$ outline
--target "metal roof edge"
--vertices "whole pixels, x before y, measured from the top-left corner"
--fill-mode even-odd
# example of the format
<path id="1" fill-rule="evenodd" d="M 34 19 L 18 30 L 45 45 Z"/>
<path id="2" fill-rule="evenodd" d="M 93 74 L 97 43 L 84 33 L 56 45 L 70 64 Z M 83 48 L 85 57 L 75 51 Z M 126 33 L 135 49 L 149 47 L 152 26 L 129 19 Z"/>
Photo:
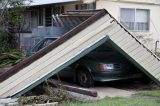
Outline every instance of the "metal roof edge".
<path id="1" fill-rule="evenodd" d="M 54 3 L 50 3 L 42 4 L 38 4 L 33 5 L 31 4 L 26 6 L 31 7 L 35 7 L 40 6 L 51 5 L 64 4 L 77 3 L 81 2 L 79 1 L 67 1 L 69 2 L 64 2 Z"/>

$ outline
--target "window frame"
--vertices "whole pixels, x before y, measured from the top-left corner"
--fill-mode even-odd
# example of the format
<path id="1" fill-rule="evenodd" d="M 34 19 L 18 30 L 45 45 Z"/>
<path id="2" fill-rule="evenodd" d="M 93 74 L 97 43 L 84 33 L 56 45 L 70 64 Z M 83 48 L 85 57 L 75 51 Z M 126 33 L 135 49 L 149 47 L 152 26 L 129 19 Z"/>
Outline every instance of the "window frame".
<path id="1" fill-rule="evenodd" d="M 127 29 L 133 32 L 149 32 L 150 30 L 150 9 L 136 8 L 120 8 L 120 16 L 119 20 L 122 25 L 125 26 L 121 23 L 124 22 L 122 18 L 121 20 L 122 15 L 121 17 L 122 13 L 121 15 L 122 9 L 133 9 L 134 11 L 135 16 L 134 19 L 134 29 L 132 30 L 133 29 L 128 29 L 127 27 Z M 148 28 L 143 30 L 137 30 L 136 26 L 137 20 L 136 22 L 137 10 L 143 10 L 147 11 L 147 24 Z"/>

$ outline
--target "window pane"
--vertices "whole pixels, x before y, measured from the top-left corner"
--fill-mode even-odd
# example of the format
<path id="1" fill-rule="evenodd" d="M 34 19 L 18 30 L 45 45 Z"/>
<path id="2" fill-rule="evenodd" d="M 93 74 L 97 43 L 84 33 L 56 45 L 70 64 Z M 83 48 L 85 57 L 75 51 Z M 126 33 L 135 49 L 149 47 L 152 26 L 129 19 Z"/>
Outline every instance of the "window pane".
<path id="1" fill-rule="evenodd" d="M 122 8 L 121 11 L 120 17 L 120 21 L 124 27 L 125 26 L 127 29 L 132 30 L 141 31 L 145 31 L 149 30 L 149 10 L 145 9 L 136 9 L 130 8 L 132 9 L 128 8 Z"/>
<path id="2" fill-rule="evenodd" d="M 149 26 L 148 23 L 138 22 L 136 22 L 136 30 L 141 31 L 145 31 L 149 30 Z"/>
<path id="3" fill-rule="evenodd" d="M 147 23 L 148 21 L 148 10 L 137 9 L 136 12 L 136 22 L 143 22 Z"/>
<path id="4" fill-rule="evenodd" d="M 121 11 L 121 21 L 126 22 L 134 22 L 135 20 L 135 11 L 136 10 L 132 9 L 124 8 L 126 9 L 122 8 Z"/>
<path id="5" fill-rule="evenodd" d="M 120 20 L 123 25 L 128 29 L 130 30 L 134 30 L 134 25 L 135 27 L 134 23 L 135 25 L 135 9 L 122 8 L 121 11 L 121 15 Z"/>
<path id="6" fill-rule="evenodd" d="M 143 31 L 149 30 L 149 24 L 148 19 L 149 21 L 148 17 L 149 19 L 149 10 L 139 9 L 137 9 L 136 12 L 136 28 L 135 26 L 136 30 Z"/>
<path id="7" fill-rule="evenodd" d="M 61 11 L 61 7 L 60 6 L 57 6 L 53 7 L 53 11 L 52 14 L 57 15 L 58 13 L 59 15 Z"/>

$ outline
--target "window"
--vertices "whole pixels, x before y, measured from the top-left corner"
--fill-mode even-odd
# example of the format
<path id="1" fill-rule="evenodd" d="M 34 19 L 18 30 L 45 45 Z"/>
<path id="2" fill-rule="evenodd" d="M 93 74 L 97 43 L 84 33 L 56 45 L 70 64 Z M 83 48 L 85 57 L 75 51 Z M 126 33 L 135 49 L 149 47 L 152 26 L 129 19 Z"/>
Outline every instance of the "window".
<path id="1" fill-rule="evenodd" d="M 75 7 L 76 10 L 83 10 L 87 9 L 87 4 L 76 4 Z"/>
<path id="2" fill-rule="evenodd" d="M 75 6 L 75 10 L 80 10 L 91 9 L 95 9 L 95 3 L 92 3 L 88 4 L 76 4 Z"/>
<path id="3" fill-rule="evenodd" d="M 44 21 L 45 19 L 45 26 L 48 27 L 55 25 L 54 24 L 52 19 L 52 15 L 55 15 L 64 13 L 64 6 L 55 6 L 51 7 L 46 7 L 45 10 L 45 14 L 44 12 L 45 16 L 44 19 L 45 17 Z M 42 16 L 44 15 L 38 14 L 41 16 Z M 41 20 L 43 21 L 42 18 Z M 40 18 L 39 17 L 39 19 L 40 19 Z"/>
<path id="4" fill-rule="evenodd" d="M 38 15 L 38 24 L 39 26 L 43 26 L 43 8 L 39 8 Z"/>
<path id="5" fill-rule="evenodd" d="M 125 26 L 127 29 L 135 31 L 148 31 L 149 29 L 149 10 L 145 9 L 141 9 L 125 8 L 121 8 L 120 20 L 121 24 Z"/>
<path id="6" fill-rule="evenodd" d="M 45 25 L 46 27 L 51 26 L 52 26 L 52 8 L 51 7 L 47 7 L 46 9 L 45 7 Z"/>

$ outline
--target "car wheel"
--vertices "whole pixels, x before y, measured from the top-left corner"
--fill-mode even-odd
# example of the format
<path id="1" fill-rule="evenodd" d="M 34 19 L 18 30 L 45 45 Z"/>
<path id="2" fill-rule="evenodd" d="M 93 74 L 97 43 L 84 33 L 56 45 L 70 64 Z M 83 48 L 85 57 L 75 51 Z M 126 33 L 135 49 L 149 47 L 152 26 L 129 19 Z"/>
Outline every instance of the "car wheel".
<path id="1" fill-rule="evenodd" d="M 88 87 L 94 86 L 93 85 L 94 82 L 90 73 L 87 69 L 80 69 L 77 74 L 77 77 L 78 83 L 81 85 L 79 86 Z"/>

